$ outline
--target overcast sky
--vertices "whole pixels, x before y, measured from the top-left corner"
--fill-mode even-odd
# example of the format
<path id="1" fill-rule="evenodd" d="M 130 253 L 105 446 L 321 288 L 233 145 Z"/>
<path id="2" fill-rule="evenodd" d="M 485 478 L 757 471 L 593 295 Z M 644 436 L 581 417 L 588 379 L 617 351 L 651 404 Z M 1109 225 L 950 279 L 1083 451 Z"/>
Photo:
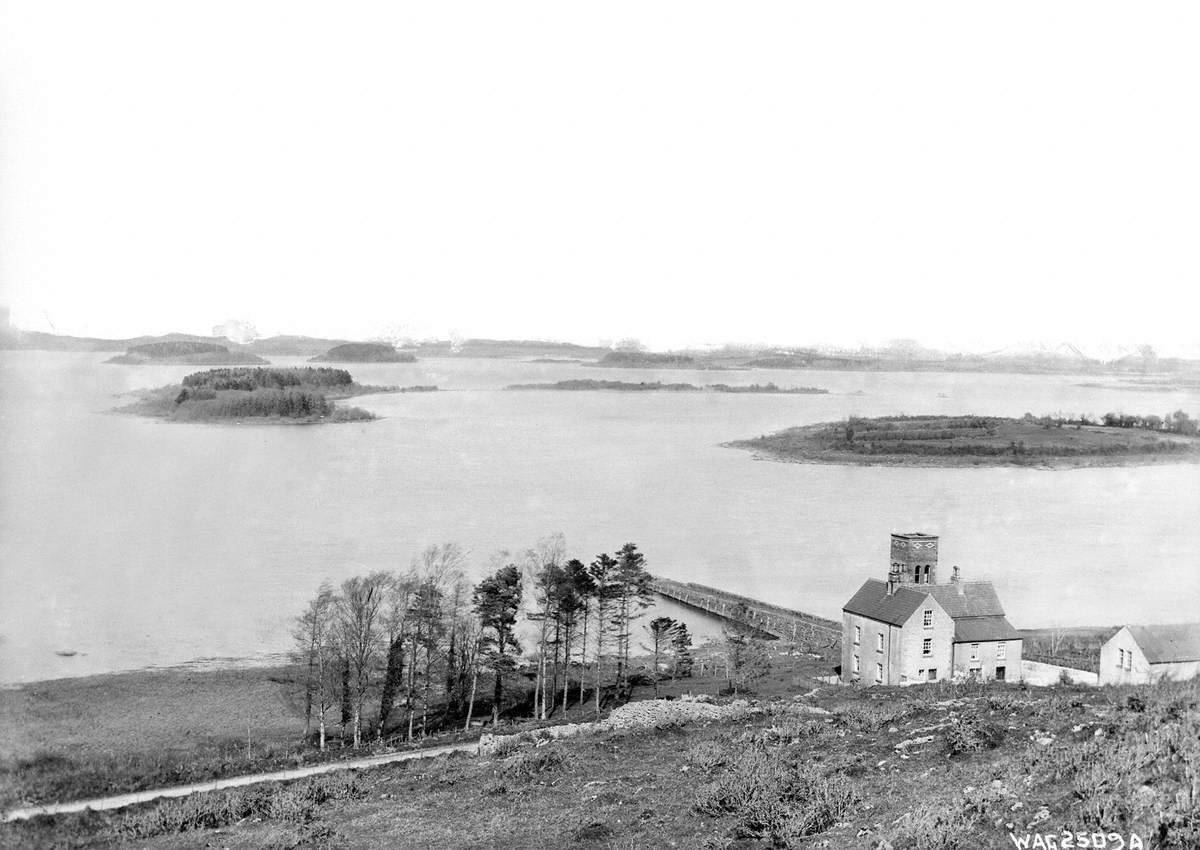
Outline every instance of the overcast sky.
<path id="1" fill-rule="evenodd" d="M 365 337 L 383 334 L 550 337 L 584 342 L 635 336 L 657 347 L 732 341 L 870 343 L 900 337 L 980 349 L 1034 339 L 1091 346 L 1153 342 L 1161 352 L 1200 351 L 1197 317 L 1178 300 L 1196 291 L 1200 261 L 1200 3 L 973 3 L 433 2 L 11 0 L 0 3 L 0 297 L 22 328 L 107 336 L 180 331 L 205 333 L 229 317 L 252 322 L 262 331 Z"/>

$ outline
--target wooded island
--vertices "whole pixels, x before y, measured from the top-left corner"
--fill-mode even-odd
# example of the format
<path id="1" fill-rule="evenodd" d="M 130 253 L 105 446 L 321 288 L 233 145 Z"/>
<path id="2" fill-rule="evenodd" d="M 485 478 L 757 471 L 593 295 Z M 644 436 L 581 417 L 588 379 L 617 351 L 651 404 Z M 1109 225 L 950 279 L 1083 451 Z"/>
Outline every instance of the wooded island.
<path id="1" fill-rule="evenodd" d="M 190 374 L 178 385 L 170 385 L 143 392 L 136 403 L 117 409 L 122 412 L 177 421 L 236 421 L 251 419 L 304 424 L 371 420 L 377 417 L 361 408 L 337 406 L 332 400 L 370 393 L 394 391 L 398 388 L 368 386 L 355 383 L 349 371 L 325 367 L 299 368 L 246 368 L 216 369 Z"/>
<path id="2" fill-rule="evenodd" d="M 897 416 L 851 419 L 790 428 L 761 437 L 725 443 L 726 447 L 752 449 L 765 458 L 788 461 L 872 465 L 960 466 L 1026 466 L 1056 468 L 1102 465 L 1126 465 L 1199 460 L 1200 452 L 1197 423 L 1181 410 L 1163 417 L 1109 413 L 1096 421 L 1086 416 L 1075 418 L 1025 415 L 1022 419 L 990 416 Z"/>

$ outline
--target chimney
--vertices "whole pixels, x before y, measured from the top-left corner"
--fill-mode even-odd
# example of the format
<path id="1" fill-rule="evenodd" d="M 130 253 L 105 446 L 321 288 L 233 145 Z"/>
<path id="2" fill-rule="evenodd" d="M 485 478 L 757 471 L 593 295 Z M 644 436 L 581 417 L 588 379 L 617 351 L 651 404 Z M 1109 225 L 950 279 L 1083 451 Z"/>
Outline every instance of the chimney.
<path id="1" fill-rule="evenodd" d="M 958 565 L 954 565 L 952 569 L 952 574 L 951 581 L 955 583 L 960 582 L 960 569 Z"/>
<path id="2" fill-rule="evenodd" d="M 900 581 L 900 575 L 898 571 L 894 570 L 888 573 L 887 590 L 887 595 L 890 596 L 894 594 Z"/>

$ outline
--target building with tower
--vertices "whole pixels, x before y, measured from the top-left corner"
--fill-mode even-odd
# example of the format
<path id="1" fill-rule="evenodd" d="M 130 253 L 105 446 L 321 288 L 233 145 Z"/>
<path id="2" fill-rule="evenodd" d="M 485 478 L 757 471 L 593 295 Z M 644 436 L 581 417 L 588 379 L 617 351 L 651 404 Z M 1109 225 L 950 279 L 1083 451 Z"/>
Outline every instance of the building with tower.
<path id="1" fill-rule="evenodd" d="M 842 680 L 847 683 L 900 685 L 967 677 L 1013 681 L 1020 679 L 1022 638 L 1009 622 L 990 581 L 963 581 L 956 566 L 948 582 L 938 583 L 938 536 L 922 533 L 891 534 L 890 561 L 886 581 L 868 579 L 843 608 Z"/>

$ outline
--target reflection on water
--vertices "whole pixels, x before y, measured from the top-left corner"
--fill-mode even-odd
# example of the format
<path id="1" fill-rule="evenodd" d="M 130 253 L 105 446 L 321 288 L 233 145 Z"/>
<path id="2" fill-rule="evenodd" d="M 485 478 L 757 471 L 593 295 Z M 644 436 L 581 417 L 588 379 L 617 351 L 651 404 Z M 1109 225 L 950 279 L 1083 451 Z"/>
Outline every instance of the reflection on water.
<path id="1" fill-rule="evenodd" d="M 377 422 L 315 427 L 168 425 L 109 413 L 120 392 L 177 381 L 192 368 L 103 365 L 104 354 L 0 353 L 0 680 L 25 680 L 180 662 L 199 657 L 242 657 L 287 650 L 289 621 L 322 579 L 400 567 L 430 542 L 459 541 L 480 568 L 495 549 L 519 551 L 550 531 L 563 531 L 573 556 L 585 559 L 636 540 L 656 574 L 705 583 L 832 618 L 866 575 L 884 576 L 891 530 L 922 530 L 942 535 L 942 562 L 961 565 L 965 578 L 992 578 L 1015 626 L 1189 620 L 1200 605 L 1200 466 L 1180 465 L 1050 472 L 1003 469 L 897 469 L 772 463 L 716 444 L 796 425 L 856 414 L 966 412 L 1019 416 L 1023 413 L 1200 410 L 1200 395 L 1080 387 L 1078 376 L 598 370 L 576 365 L 450 359 L 353 367 L 362 383 L 437 384 L 449 392 L 366 397 L 354 402 L 386 417 Z M 498 392 L 506 384 L 599 376 L 621 379 L 825 386 L 830 395 Z"/>

